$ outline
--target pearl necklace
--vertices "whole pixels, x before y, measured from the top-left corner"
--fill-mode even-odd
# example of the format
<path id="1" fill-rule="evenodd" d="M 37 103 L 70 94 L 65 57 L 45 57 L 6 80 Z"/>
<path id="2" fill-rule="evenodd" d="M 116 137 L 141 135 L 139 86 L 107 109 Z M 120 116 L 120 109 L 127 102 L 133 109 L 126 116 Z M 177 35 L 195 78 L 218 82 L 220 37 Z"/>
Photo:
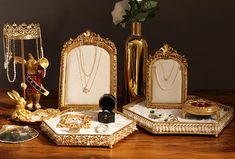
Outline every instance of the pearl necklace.
<path id="1" fill-rule="evenodd" d="M 89 93 L 92 87 L 97 74 L 100 62 L 101 56 L 101 52 L 99 53 L 99 57 L 98 62 L 97 59 L 98 50 L 97 46 L 93 46 L 95 47 L 95 56 L 92 65 L 92 67 L 89 73 L 86 73 L 85 68 L 84 58 L 82 49 L 78 47 L 77 50 L 76 57 L 77 55 L 77 60 L 79 67 L 79 73 L 80 73 L 82 89 L 83 93 Z M 97 63 L 97 67 L 95 69 L 95 64 Z M 93 79 L 92 77 L 93 74 Z M 78 55 L 79 53 L 79 57 Z"/>
<path id="2" fill-rule="evenodd" d="M 174 64 L 173 67 L 171 70 L 170 76 L 167 78 L 163 77 L 165 83 L 168 82 L 168 81 L 172 75 L 173 70 L 177 70 L 176 71 L 175 75 L 172 81 L 168 87 L 164 87 L 159 78 L 159 75 L 156 73 L 158 72 L 156 66 L 153 68 L 155 68 L 154 73 L 156 80 L 161 90 L 162 89 L 163 91 L 167 91 L 171 89 L 175 82 L 178 75 L 179 69 L 180 71 L 180 66 L 176 67 L 175 66 Z M 162 64 L 160 63 L 161 64 L 163 76 L 164 76 L 165 72 L 165 70 Z M 174 69 L 175 68 L 177 69 Z"/>

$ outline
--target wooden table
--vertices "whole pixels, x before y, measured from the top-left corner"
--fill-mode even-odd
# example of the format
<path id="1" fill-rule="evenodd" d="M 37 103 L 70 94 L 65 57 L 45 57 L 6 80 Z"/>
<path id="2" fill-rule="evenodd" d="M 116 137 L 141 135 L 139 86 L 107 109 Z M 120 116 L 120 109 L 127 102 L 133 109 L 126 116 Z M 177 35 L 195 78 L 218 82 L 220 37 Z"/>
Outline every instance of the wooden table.
<path id="1" fill-rule="evenodd" d="M 32 126 L 40 132 L 39 137 L 29 142 L 18 144 L 8 144 L 0 143 L 0 158 L 8 159 L 33 158 L 49 159 L 66 158 L 75 159 L 82 158 L 92 159 L 125 158 L 157 158 L 161 159 L 184 158 L 197 159 L 202 158 L 213 159 L 222 158 L 231 159 L 235 158 L 235 121 L 233 120 L 220 134 L 218 138 L 211 136 L 178 135 L 153 135 L 141 128 L 115 145 L 112 149 L 95 147 L 67 147 L 57 146 L 41 131 L 39 126 Z M 204 97 L 235 107 L 235 91 L 223 90 L 225 91 L 197 91 L 191 93 Z M 5 91 L 0 91 L 0 126 L 7 124 L 15 124 L 6 120 L 12 111 L 15 103 L 7 96 Z M 42 99 L 42 104 L 49 107 L 57 107 L 57 95 L 52 93 L 52 95 L 45 99 Z"/>

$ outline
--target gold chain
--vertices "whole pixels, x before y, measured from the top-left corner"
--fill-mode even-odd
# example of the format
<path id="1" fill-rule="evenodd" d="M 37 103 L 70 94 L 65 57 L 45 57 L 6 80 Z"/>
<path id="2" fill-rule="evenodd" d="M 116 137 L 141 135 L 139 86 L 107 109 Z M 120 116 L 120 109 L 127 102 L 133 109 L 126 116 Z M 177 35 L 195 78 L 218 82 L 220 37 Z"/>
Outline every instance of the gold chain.
<path id="1" fill-rule="evenodd" d="M 85 93 L 89 93 L 92 87 L 97 74 L 100 62 L 101 57 L 101 53 L 100 51 L 99 56 L 98 63 L 95 71 L 95 64 L 97 61 L 96 57 L 98 52 L 96 51 L 95 54 L 95 58 L 92 65 L 92 68 L 89 74 L 86 74 L 83 66 L 84 64 L 84 58 L 85 57 L 81 56 L 82 52 L 81 51 L 83 50 L 79 49 L 78 48 L 78 52 L 76 52 L 77 60 L 79 67 L 79 72 L 81 79 L 82 91 Z M 89 88 L 88 86 L 90 82 L 90 80 L 92 80 L 90 86 Z M 93 73 L 94 75 L 93 79 L 91 78 L 92 76 Z M 99 50 L 97 48 L 96 48 L 96 50 Z M 78 54 L 80 54 L 80 55 L 79 57 Z M 94 46 L 96 47 L 98 46 Z"/>
<path id="2" fill-rule="evenodd" d="M 175 62 L 173 60 L 171 70 L 168 76 L 166 76 L 166 72 L 164 70 L 163 63 L 162 65 L 161 61 L 159 61 L 161 67 L 162 73 L 163 71 L 163 76 L 165 81 L 169 81 L 168 80 L 171 76 L 175 66 Z"/>
<path id="3" fill-rule="evenodd" d="M 94 69 L 95 63 L 97 56 L 97 48 L 98 47 L 94 46 L 95 51 L 95 55 L 92 65 L 90 72 L 87 74 L 85 71 L 84 64 L 85 66 L 84 59 L 83 52 L 79 46 L 78 49 L 80 53 L 79 53 L 81 61 L 81 66 L 83 74 L 87 77 L 91 76 L 92 73 Z"/>
<path id="4" fill-rule="evenodd" d="M 157 82 L 160 88 L 164 91 L 170 90 L 174 84 L 176 80 L 177 74 L 178 76 L 179 69 L 175 69 L 177 70 L 173 79 L 170 85 L 168 86 L 170 87 L 165 88 L 167 87 L 163 87 L 163 86 L 159 79 L 159 75 L 157 75 L 157 71 L 158 73 L 156 66 L 155 67 L 154 74 Z M 170 77 L 166 80 L 164 78 L 164 81 L 168 81 L 168 79 L 172 76 L 168 76 Z M 180 68 L 179 66 L 178 68 Z M 164 72 L 163 73 L 164 75 Z"/>

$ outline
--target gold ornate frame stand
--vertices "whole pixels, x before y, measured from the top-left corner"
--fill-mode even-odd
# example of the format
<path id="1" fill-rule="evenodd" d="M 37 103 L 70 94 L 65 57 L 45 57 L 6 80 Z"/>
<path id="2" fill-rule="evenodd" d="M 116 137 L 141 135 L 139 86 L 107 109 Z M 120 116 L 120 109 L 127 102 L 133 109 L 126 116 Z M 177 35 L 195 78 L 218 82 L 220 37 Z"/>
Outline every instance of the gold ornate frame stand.
<path id="1" fill-rule="evenodd" d="M 188 66 L 186 58 L 183 57 L 185 56 L 182 56 L 175 50 L 167 44 L 166 44 L 157 51 L 155 53 L 153 56 L 149 56 L 149 57 L 147 61 L 146 73 L 147 71 L 146 78 L 146 93 L 147 107 L 158 108 L 181 108 L 181 104 L 185 102 L 187 98 L 187 84 L 188 86 L 187 79 L 187 68 Z M 182 84 L 181 99 L 181 103 L 163 103 L 153 102 L 152 99 L 153 95 L 152 88 L 152 78 L 153 80 L 152 74 L 153 64 L 160 59 L 165 59 L 163 60 L 170 59 L 176 61 L 180 66 L 180 67 L 182 74 Z"/>
<path id="2" fill-rule="evenodd" d="M 189 120 L 185 120 L 181 122 L 179 121 L 175 121 L 159 122 L 152 120 L 146 116 L 141 115 L 140 112 L 134 111 L 131 108 L 135 106 L 135 105 L 144 101 L 144 99 L 140 99 L 140 100 L 135 101 L 123 107 L 123 113 L 127 115 L 137 121 L 137 125 L 138 125 L 143 128 L 154 134 L 183 134 L 204 135 L 214 135 L 217 137 L 218 135 L 223 129 L 233 118 L 233 108 L 229 106 L 228 106 L 218 103 L 219 108 L 225 112 L 218 120 L 214 120 L 209 122 L 202 122 L 204 121 L 196 122 L 192 122 Z M 197 97 L 193 96 L 189 96 L 188 99 L 194 99 L 192 100 L 198 99 Z M 144 109 L 149 109 L 143 105 Z M 175 109 L 180 111 L 182 110 L 180 109 Z"/>
<path id="3" fill-rule="evenodd" d="M 76 38 L 75 39 L 71 39 L 68 41 L 63 45 L 63 49 L 61 53 L 60 71 L 59 90 L 59 108 L 64 110 L 69 108 L 76 109 L 84 110 L 85 109 L 97 109 L 99 108 L 98 103 L 93 105 L 79 103 L 77 104 L 66 104 L 65 101 L 65 89 L 66 83 L 65 85 L 66 79 L 66 71 L 67 57 L 71 50 L 77 47 L 84 45 L 93 45 L 102 48 L 108 52 L 110 56 L 110 91 L 109 93 L 113 95 L 116 99 L 117 95 L 117 50 L 114 43 L 107 38 L 102 38 L 100 35 L 93 32 L 89 30 L 87 30 L 87 31 L 83 33 Z"/>

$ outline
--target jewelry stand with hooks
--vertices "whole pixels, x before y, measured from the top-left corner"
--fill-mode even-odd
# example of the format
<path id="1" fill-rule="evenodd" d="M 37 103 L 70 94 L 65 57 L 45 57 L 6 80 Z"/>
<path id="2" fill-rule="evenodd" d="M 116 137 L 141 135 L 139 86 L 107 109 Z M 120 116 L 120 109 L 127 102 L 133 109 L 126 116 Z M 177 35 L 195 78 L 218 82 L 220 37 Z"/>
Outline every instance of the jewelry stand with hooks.
<path id="1" fill-rule="evenodd" d="M 42 43 L 42 39 L 40 25 L 39 23 L 33 24 L 35 23 L 27 24 L 23 23 L 19 25 L 18 26 L 15 22 L 14 24 L 5 24 L 3 28 L 3 38 L 4 58 L 5 58 L 4 65 L 5 70 L 6 69 L 7 73 L 7 77 L 8 81 L 12 83 L 15 82 L 17 73 L 16 70 L 16 64 L 18 63 L 22 64 L 22 80 L 21 87 L 23 90 L 23 96 L 25 100 L 26 98 L 26 90 L 27 88 L 26 81 L 31 80 L 30 84 L 33 81 L 32 87 L 36 89 L 39 94 L 41 93 L 45 95 L 49 93 L 49 92 L 36 83 L 34 82 L 32 78 L 28 77 L 28 72 L 26 78 L 25 71 L 25 64 L 28 64 L 25 60 L 25 41 L 28 40 L 35 40 L 36 44 L 36 46 L 37 60 L 35 60 L 43 69 L 43 75 L 45 78 L 46 72 L 46 68 L 48 67 L 49 63 L 47 59 L 43 57 L 45 56 L 44 55 Z M 21 52 L 20 57 L 16 55 L 16 42 L 20 40 L 20 44 Z M 12 60 L 13 64 L 13 78 L 10 78 L 9 71 L 9 65 Z M 39 96 L 37 104 L 39 101 L 40 97 Z M 33 56 L 32 57 L 34 60 Z"/>

